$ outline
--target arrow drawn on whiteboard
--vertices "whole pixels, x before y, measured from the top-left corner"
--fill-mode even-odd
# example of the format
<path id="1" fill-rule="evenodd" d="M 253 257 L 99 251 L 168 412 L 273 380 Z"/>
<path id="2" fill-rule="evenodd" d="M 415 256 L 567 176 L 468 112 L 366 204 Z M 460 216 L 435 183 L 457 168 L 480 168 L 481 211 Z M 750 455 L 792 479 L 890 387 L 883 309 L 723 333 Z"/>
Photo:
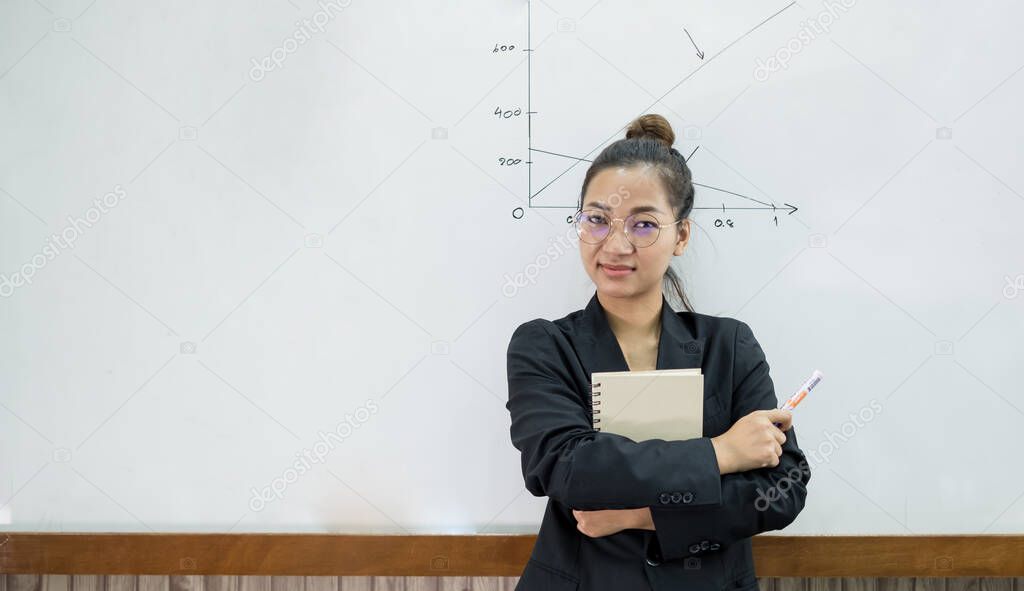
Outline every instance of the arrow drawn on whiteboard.
<path id="1" fill-rule="evenodd" d="M 692 37 L 686 29 L 684 27 L 684 32 L 685 32 L 697 51 L 698 58 L 699 57 L 702 61 L 704 58 L 704 52 L 699 49 L 696 44 Z"/>

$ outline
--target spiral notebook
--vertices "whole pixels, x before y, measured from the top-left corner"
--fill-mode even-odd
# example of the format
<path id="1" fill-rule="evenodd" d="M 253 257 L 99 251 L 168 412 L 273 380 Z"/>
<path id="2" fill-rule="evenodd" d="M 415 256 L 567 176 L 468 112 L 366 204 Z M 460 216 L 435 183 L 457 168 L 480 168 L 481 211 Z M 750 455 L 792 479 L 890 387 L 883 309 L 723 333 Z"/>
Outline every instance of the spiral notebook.
<path id="1" fill-rule="evenodd" d="M 703 377 L 699 368 L 662 370 L 609 372 L 593 372 L 591 381 L 592 399 L 592 425 L 596 431 L 616 433 L 638 442 L 649 439 L 682 440 L 703 437 Z"/>

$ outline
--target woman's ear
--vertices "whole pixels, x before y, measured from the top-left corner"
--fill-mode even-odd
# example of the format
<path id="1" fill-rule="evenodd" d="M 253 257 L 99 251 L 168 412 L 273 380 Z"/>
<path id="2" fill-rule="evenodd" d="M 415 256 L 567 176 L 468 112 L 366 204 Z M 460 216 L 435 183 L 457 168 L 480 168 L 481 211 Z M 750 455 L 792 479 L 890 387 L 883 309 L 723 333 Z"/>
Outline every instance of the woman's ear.
<path id="1" fill-rule="evenodd" d="M 681 256 L 684 252 L 690 239 L 691 231 L 690 219 L 688 218 L 679 223 L 680 229 L 678 239 L 673 252 L 674 256 Z"/>

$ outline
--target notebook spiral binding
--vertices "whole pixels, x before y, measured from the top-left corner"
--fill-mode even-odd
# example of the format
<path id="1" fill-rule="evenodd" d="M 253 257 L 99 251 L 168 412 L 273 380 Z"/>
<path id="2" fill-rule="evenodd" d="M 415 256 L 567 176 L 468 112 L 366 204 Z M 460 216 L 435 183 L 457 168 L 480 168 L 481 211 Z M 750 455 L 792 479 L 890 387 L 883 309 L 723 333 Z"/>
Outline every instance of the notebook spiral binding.
<path id="1" fill-rule="evenodd" d="M 600 414 L 600 409 L 593 408 L 601 403 L 598 399 L 601 393 L 599 389 L 602 383 L 598 382 L 591 385 L 591 394 L 590 411 L 593 428 L 597 431 L 601 431 L 601 427 L 597 425 L 601 422 L 601 418 L 596 418 L 596 415 Z"/>

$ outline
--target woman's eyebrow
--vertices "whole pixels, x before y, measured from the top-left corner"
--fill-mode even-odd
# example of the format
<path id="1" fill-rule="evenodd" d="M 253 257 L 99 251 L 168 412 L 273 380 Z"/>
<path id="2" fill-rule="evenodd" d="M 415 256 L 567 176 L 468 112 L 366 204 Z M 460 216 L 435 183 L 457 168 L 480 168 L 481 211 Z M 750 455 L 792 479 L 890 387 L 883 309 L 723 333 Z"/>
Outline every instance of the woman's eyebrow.
<path id="1" fill-rule="evenodd" d="M 641 205 L 632 208 L 629 213 L 652 212 L 665 213 L 657 207 L 652 205 Z M 600 202 L 590 202 L 583 207 L 591 207 L 601 209 L 609 212 L 611 208 Z"/>

